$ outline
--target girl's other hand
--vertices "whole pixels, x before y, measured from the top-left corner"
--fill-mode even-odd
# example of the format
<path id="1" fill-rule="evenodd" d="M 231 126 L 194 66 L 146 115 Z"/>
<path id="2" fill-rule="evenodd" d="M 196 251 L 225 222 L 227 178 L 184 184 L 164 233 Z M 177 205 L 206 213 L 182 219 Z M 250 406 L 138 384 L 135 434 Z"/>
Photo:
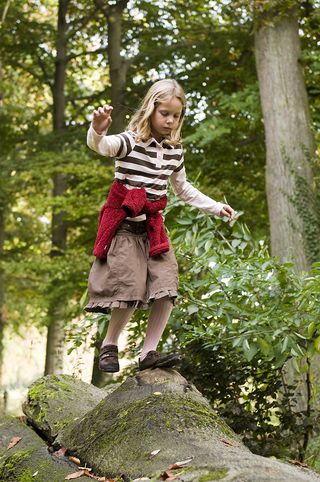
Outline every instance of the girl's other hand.
<path id="1" fill-rule="evenodd" d="M 224 217 L 225 216 L 229 218 L 229 221 L 233 220 L 235 217 L 235 211 L 228 205 L 223 205 L 223 207 L 219 214 L 220 217 Z"/>
<path id="2" fill-rule="evenodd" d="M 92 126 L 96 133 L 101 135 L 102 133 L 108 129 L 112 122 L 111 114 L 114 107 L 107 105 L 102 106 L 104 107 L 100 107 L 96 110 L 94 110 L 93 115 Z"/>

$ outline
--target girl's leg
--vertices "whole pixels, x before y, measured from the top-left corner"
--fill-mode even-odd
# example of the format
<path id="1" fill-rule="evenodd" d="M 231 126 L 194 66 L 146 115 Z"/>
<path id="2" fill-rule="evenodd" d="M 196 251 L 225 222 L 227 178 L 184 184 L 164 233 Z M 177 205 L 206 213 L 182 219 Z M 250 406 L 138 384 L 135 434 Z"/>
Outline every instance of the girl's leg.
<path id="1" fill-rule="evenodd" d="M 155 300 L 152 306 L 151 311 L 149 316 L 147 329 L 143 347 L 140 356 L 141 362 L 145 357 L 149 351 L 156 350 L 157 346 L 162 335 L 171 313 L 173 307 L 173 303 L 169 297 L 164 297 L 159 299 Z"/>
<path id="2" fill-rule="evenodd" d="M 105 339 L 103 340 L 102 347 L 106 345 L 118 345 L 118 339 L 123 329 L 131 317 L 133 313 L 135 308 L 127 308 L 123 309 L 119 308 L 114 308 L 112 311 L 111 317 Z"/>

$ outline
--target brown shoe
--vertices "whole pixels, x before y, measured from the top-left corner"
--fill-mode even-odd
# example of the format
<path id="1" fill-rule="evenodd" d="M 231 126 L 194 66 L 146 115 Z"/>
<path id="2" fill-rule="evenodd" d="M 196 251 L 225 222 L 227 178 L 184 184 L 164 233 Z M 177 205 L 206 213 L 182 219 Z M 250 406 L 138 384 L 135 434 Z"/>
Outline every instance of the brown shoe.
<path id="1" fill-rule="evenodd" d="M 118 349 L 117 345 L 113 345 L 109 344 L 104 346 L 100 349 L 99 360 L 99 369 L 106 372 L 118 372 L 120 369 L 118 358 Z"/>
<path id="2" fill-rule="evenodd" d="M 139 370 L 141 371 L 150 368 L 168 368 L 173 366 L 177 364 L 180 360 L 180 355 L 176 354 L 170 354 L 162 353 L 155 351 L 149 351 L 146 356 L 142 361 L 139 360 Z"/>

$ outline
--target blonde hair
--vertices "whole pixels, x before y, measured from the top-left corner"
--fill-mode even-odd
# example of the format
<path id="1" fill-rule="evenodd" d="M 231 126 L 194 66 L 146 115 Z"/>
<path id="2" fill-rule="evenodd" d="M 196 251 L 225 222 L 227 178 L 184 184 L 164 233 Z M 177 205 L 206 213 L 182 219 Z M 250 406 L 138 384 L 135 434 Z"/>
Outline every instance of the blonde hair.
<path id="1" fill-rule="evenodd" d="M 181 141 L 181 130 L 186 110 L 186 99 L 184 91 L 177 81 L 170 79 L 164 79 L 156 82 L 150 87 L 147 93 L 142 101 L 140 106 L 131 119 L 127 128 L 136 133 L 136 140 L 145 142 L 152 137 L 150 118 L 156 107 L 161 103 L 176 98 L 180 100 L 182 105 L 182 110 L 177 129 L 171 131 L 171 135 L 166 140 L 167 143 L 174 146 Z"/>

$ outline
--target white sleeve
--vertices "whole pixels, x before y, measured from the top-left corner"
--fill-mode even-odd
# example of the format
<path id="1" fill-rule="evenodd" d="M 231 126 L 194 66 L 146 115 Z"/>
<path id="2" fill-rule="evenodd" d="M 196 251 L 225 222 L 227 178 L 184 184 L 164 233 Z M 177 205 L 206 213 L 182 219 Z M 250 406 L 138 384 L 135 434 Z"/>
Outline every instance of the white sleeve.
<path id="1" fill-rule="evenodd" d="M 224 205 L 223 203 L 217 202 L 205 195 L 193 186 L 187 181 L 186 173 L 182 156 L 182 161 L 170 177 L 170 181 L 174 192 L 177 196 L 188 204 L 194 207 L 198 208 L 208 214 L 213 214 L 219 216 L 220 213 Z"/>
<path id="2" fill-rule="evenodd" d="M 131 135 L 129 135 L 127 131 L 116 135 L 106 135 L 107 130 L 100 135 L 93 128 L 91 124 L 87 134 L 87 144 L 89 148 L 90 148 L 99 154 L 104 156 L 121 158 L 126 156 L 130 152 L 134 146 L 134 141 Z"/>

